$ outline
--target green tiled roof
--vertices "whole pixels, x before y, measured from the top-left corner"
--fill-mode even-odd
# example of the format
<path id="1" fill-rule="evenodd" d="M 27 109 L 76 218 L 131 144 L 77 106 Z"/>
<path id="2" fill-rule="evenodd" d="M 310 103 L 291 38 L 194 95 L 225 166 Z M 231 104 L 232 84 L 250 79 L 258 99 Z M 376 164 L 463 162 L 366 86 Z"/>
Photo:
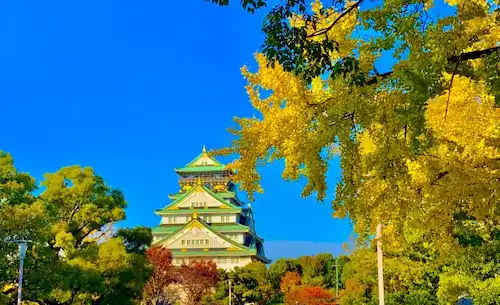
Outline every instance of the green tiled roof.
<path id="1" fill-rule="evenodd" d="M 172 202 L 162 209 L 156 211 L 165 211 L 170 207 L 174 206 L 175 205 L 181 201 L 186 197 L 201 187 L 202 189 L 214 198 L 220 202 L 234 209 L 242 210 L 240 208 L 229 201 L 226 200 L 216 193 L 211 190 L 207 187 L 203 185 L 199 185 L 194 187 L 189 191 L 185 193 L 184 193 L 178 197 Z M 171 212 L 174 210 L 170 210 L 167 212 Z"/>
<path id="2" fill-rule="evenodd" d="M 211 154 L 210 154 L 206 151 L 206 147 L 204 145 L 202 151 L 195 159 L 194 159 L 185 166 L 187 167 L 191 166 L 201 158 L 205 156 L 206 157 L 210 158 L 212 161 L 218 165 L 223 165 L 223 164 L 219 162 L 214 158 L 213 158 Z"/>
<path id="3" fill-rule="evenodd" d="M 206 191 L 215 198 L 221 202 L 226 204 L 233 208 L 237 208 L 240 209 L 239 207 L 234 205 L 234 204 L 227 200 L 226 200 L 217 193 L 214 192 L 208 188 L 204 186 L 203 185 L 203 189 Z"/>
<path id="4" fill-rule="evenodd" d="M 176 226 L 178 225 L 173 226 L 169 225 L 170 226 L 160 226 L 154 227 L 150 230 L 152 230 L 152 234 L 172 234 L 176 232 L 178 230 L 184 226 L 182 225 Z"/>
<path id="5" fill-rule="evenodd" d="M 246 226 L 238 223 L 230 224 L 225 223 L 217 224 L 219 223 L 215 223 L 211 225 L 212 226 L 210 227 L 219 232 L 249 232 L 249 228 Z"/>
<path id="6" fill-rule="evenodd" d="M 236 193 L 234 192 L 219 192 L 217 193 L 220 197 L 225 198 L 234 198 L 236 197 Z"/>
<path id="7" fill-rule="evenodd" d="M 225 165 L 221 165 L 217 166 L 213 165 L 214 166 L 195 166 L 189 167 L 175 168 L 174 170 L 179 173 L 183 173 L 202 172 L 210 172 L 214 171 L 218 172 L 227 170 Z"/>
<path id="8" fill-rule="evenodd" d="M 236 242 L 222 234 L 222 232 L 228 232 L 234 229 L 234 230 L 249 229 L 245 226 L 240 224 L 223 224 L 210 226 L 202 220 L 198 219 L 194 219 L 186 224 L 179 226 L 161 226 L 152 229 L 153 234 L 160 234 L 165 231 L 165 236 L 155 243 L 159 243 L 166 241 L 185 227 L 189 225 L 193 222 L 198 222 L 219 237 L 240 249 L 240 251 L 222 251 L 217 249 L 215 250 L 204 251 L 200 249 L 187 249 L 184 251 L 177 249 L 172 249 L 172 254 L 177 257 L 210 256 L 236 256 L 249 255 L 256 256 L 265 263 L 270 263 L 270 260 L 258 254 L 256 249 L 245 246 Z"/>
<path id="9" fill-rule="evenodd" d="M 216 223 L 209 226 L 214 230 L 218 232 L 224 233 L 225 232 L 248 232 L 249 228 L 241 224 L 236 224 L 238 223 L 232 224 L 223 223 L 219 224 Z M 185 225 L 168 225 L 164 226 L 159 226 L 152 228 L 152 233 L 155 234 L 172 234 L 183 227 Z"/>
<path id="10" fill-rule="evenodd" d="M 237 208 L 226 209 L 214 208 L 200 208 L 196 209 L 177 209 L 173 210 L 159 209 L 155 211 L 156 214 L 160 216 L 169 215 L 190 215 L 194 213 L 195 211 L 199 214 L 220 214 L 233 213 L 237 213 L 241 212 L 241 209 Z"/>
<path id="11" fill-rule="evenodd" d="M 236 194 L 235 192 L 231 192 L 227 191 L 229 192 L 217 192 L 216 194 L 222 198 L 236 198 Z M 184 193 L 176 193 L 174 194 L 170 194 L 169 193 L 168 198 L 174 200 L 184 195 Z"/>
<path id="12" fill-rule="evenodd" d="M 216 235 L 220 238 L 228 242 L 228 243 L 241 250 L 236 252 L 246 251 L 245 252 L 250 250 L 249 248 L 244 245 L 238 243 L 219 232 L 215 230 L 209 225 L 202 220 L 198 218 L 194 218 L 189 222 L 183 225 L 180 229 L 175 232 L 175 234 L 178 234 L 183 228 L 188 226 L 195 222 L 198 223 Z M 175 235 L 169 235 L 171 236 L 166 236 L 157 241 L 156 243 L 159 244 L 166 241 Z"/>
<path id="13" fill-rule="evenodd" d="M 173 249 L 172 254 L 174 258 L 191 257 L 225 257 L 227 256 L 232 257 L 245 256 L 250 255 L 255 256 L 266 264 L 270 264 L 271 260 L 258 254 L 257 254 L 256 250 L 249 250 L 242 252 L 216 251 L 202 251 L 190 250 L 184 251 Z"/>
<path id="14" fill-rule="evenodd" d="M 249 255 L 247 254 L 258 256 L 255 250 L 248 250 L 236 252 L 227 251 L 221 250 L 223 251 L 195 251 L 191 250 L 183 251 L 176 249 L 172 249 L 171 251 L 174 257 L 194 257 L 198 256 L 202 257 L 211 256 L 236 256 Z"/>
<path id="15" fill-rule="evenodd" d="M 181 168 L 176 168 L 175 171 L 179 173 L 194 172 L 199 172 L 220 171 L 224 171 L 225 169 L 225 165 L 216 160 L 211 154 L 207 152 L 205 147 L 204 146 L 201 154 L 200 154 L 194 159 L 185 166 Z M 194 166 L 194 165 L 198 160 L 203 157 L 206 157 L 212 160 L 214 164 L 213 165 L 199 166 L 200 165 Z"/>

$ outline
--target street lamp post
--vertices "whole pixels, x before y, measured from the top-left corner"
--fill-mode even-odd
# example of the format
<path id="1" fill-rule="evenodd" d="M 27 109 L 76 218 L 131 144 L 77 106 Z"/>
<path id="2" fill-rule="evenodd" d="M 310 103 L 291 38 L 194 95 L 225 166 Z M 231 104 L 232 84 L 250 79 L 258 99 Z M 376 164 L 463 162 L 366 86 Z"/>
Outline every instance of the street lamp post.
<path id="1" fill-rule="evenodd" d="M 18 288 L 18 292 L 17 305 L 21 305 L 22 297 L 22 292 L 23 274 L 24 260 L 27 248 L 28 240 L 14 240 L 13 242 L 17 244 L 18 245 L 20 261 L 19 266 L 19 273 Z"/>
<path id="2" fill-rule="evenodd" d="M 231 279 L 228 280 L 229 288 L 229 305 L 231 305 L 232 301 L 231 303 L 232 300 L 231 283 L 232 285 L 231 280 Z"/>

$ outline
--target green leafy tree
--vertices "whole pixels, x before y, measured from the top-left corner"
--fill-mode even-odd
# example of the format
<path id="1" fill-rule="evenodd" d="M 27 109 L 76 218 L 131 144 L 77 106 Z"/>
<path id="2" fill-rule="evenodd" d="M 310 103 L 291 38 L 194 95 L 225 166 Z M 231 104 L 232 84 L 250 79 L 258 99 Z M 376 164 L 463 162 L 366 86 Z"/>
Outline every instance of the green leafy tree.
<path id="1" fill-rule="evenodd" d="M 10 238 L 26 238 L 31 240 L 25 262 L 25 287 L 23 291 L 23 298 L 39 304 L 55 305 L 62 304 L 131 304 L 142 294 L 142 287 L 148 276 L 148 270 L 144 257 L 131 247 L 127 248 L 124 239 L 111 233 L 112 224 L 124 218 L 126 203 L 121 192 L 107 186 L 102 178 L 94 174 L 93 169 L 76 166 L 66 167 L 55 173 L 47 174 L 41 184 L 43 190 L 37 197 L 31 193 L 35 188 L 34 180 L 26 174 L 19 174 L 13 166 L 12 157 L 3 153 L 0 157 L 0 202 L 0 256 L 8 258 L 0 270 L 0 284 L 2 297 L 7 300 L 14 300 L 15 296 L 17 273 L 17 252 L 14 245 L 8 242 Z M 137 241 L 135 249 L 141 249 L 147 245 Z"/>
<path id="2" fill-rule="evenodd" d="M 295 272 L 302 273 L 302 268 L 300 263 L 295 260 L 285 259 L 278 259 L 270 265 L 268 272 L 268 279 L 272 287 L 276 293 L 279 293 L 280 289 L 281 280 L 284 275 L 289 272 Z"/>
<path id="3" fill-rule="evenodd" d="M 249 303 L 261 304 L 266 304 L 271 300 L 273 291 L 267 277 L 268 273 L 266 267 L 263 263 L 255 262 L 243 267 L 237 267 L 231 272 L 220 271 L 220 279 L 216 287 L 215 293 L 205 299 L 205 303 L 212 304 L 229 304 L 229 280 L 231 281 L 232 295 L 232 304 L 237 305 L 243 305 Z"/>
<path id="4" fill-rule="evenodd" d="M 342 279 L 343 268 L 350 260 L 348 256 L 343 255 L 338 257 L 331 257 L 327 256 L 328 258 L 324 263 L 323 274 L 325 287 L 328 288 L 335 289 L 337 286 L 337 279 L 338 281 L 338 285 L 339 289 L 343 289 L 345 284 Z M 338 279 L 337 276 L 337 269 L 338 268 Z M 337 263 L 339 267 L 336 267 Z"/>
<path id="5" fill-rule="evenodd" d="M 7 303 L 10 299 L 8 296 L 15 292 L 17 288 L 15 281 L 17 278 L 17 271 L 18 261 L 16 244 L 10 241 L 17 239 L 26 239 L 33 240 L 37 236 L 43 232 L 44 217 L 43 208 L 40 203 L 34 203 L 34 197 L 32 193 L 36 188 L 35 180 L 28 174 L 18 172 L 14 165 L 14 161 L 10 154 L 0 151 L 0 262 L 0 304 Z"/>
<path id="6" fill-rule="evenodd" d="M 128 252 L 133 253 L 144 254 L 148 247 L 152 242 L 152 236 L 151 229 L 143 226 L 132 228 L 122 228 L 117 231 L 116 236 L 121 238 L 124 242 Z"/>
<path id="7" fill-rule="evenodd" d="M 387 304 L 420 304 L 437 304 L 436 291 L 437 293 L 437 283 L 439 279 L 439 270 L 440 266 L 434 262 L 425 262 L 414 259 L 405 254 L 390 252 L 384 259 L 384 280 Z M 376 253 L 374 249 L 366 248 L 362 248 L 355 251 L 350 255 L 349 260 L 344 267 L 342 277 L 346 287 L 341 291 L 340 304 L 344 305 L 365 304 L 377 304 L 378 298 L 377 266 Z"/>

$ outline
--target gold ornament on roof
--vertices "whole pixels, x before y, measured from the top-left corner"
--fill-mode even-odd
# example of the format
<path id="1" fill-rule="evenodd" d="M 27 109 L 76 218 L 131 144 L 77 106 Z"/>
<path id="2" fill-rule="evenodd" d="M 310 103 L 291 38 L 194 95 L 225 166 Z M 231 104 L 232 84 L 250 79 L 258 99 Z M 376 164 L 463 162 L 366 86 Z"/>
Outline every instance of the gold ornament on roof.
<path id="1" fill-rule="evenodd" d="M 198 219 L 198 213 L 195 211 L 192 215 L 192 219 Z"/>
<path id="2" fill-rule="evenodd" d="M 221 192 L 225 190 L 225 186 L 222 184 L 217 184 L 214 188 L 215 191 L 217 192 Z"/>

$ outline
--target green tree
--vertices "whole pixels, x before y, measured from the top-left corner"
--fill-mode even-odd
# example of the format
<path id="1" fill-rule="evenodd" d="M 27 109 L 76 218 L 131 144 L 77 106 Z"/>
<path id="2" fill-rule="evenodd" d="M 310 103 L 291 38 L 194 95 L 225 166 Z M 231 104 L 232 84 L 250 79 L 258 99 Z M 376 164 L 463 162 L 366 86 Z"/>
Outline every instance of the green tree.
<path id="1" fill-rule="evenodd" d="M 439 270 L 441 266 L 432 261 L 423 261 L 415 258 L 422 256 L 418 254 L 411 256 L 407 254 L 411 251 L 406 249 L 406 253 L 394 252 L 389 249 L 387 255 L 384 259 L 384 280 L 387 304 L 417 304 L 422 301 L 422 305 L 429 304 L 437 304 L 436 294 L 437 290 L 437 284 L 440 274 Z M 345 287 L 341 292 L 340 304 L 344 305 L 367 304 L 378 304 L 377 264 L 376 255 L 376 251 L 372 248 L 362 248 L 355 251 L 350 255 L 349 260 L 344 267 L 342 278 L 345 283 Z"/>
<path id="2" fill-rule="evenodd" d="M 228 272 L 220 271 L 220 279 L 216 287 L 216 291 L 205 300 L 205 303 L 214 304 L 229 304 L 229 285 L 228 280 L 231 280 L 232 284 L 232 304 L 237 305 L 243 305 L 247 303 L 266 304 L 271 300 L 272 294 L 272 289 L 267 278 L 267 270 L 265 264 L 258 262 L 253 262 L 244 267 L 237 267 L 232 271 Z"/>
<path id="3" fill-rule="evenodd" d="M 281 280 L 284 275 L 288 272 L 296 272 L 301 273 L 302 271 L 301 265 L 295 260 L 285 259 L 278 259 L 270 265 L 268 272 L 268 281 L 270 282 L 271 286 L 275 292 L 275 293 L 279 293 L 280 289 Z"/>
<path id="4" fill-rule="evenodd" d="M 38 203 L 34 203 L 34 197 L 31 193 L 37 188 L 34 179 L 28 174 L 18 172 L 15 167 L 13 159 L 10 154 L 0 151 L 0 261 L 0 304 L 5 304 L 11 299 L 6 297 L 16 291 L 15 281 L 17 278 L 17 268 L 18 264 L 17 255 L 17 246 L 10 241 L 17 239 L 33 239 L 44 231 L 39 229 L 43 226 L 44 222 L 43 213 L 43 207 Z"/>
<path id="5" fill-rule="evenodd" d="M 126 203 L 121 192 L 106 185 L 101 177 L 95 175 L 92 169 L 77 166 L 65 167 L 55 173 L 47 174 L 41 184 L 43 191 L 37 196 L 33 196 L 32 192 L 35 188 L 34 180 L 26 174 L 18 174 L 13 165 L 12 157 L 3 153 L 0 158 L 0 197 L 2 201 L 0 207 L 0 255 L 8 258 L 2 267 L 0 273 L 0 287 L 8 287 L 2 290 L 2 297 L 7 300 L 14 300 L 16 287 L 17 271 L 17 252 L 14 246 L 7 241 L 12 238 L 26 238 L 32 240 L 25 261 L 25 287 L 23 291 L 23 298 L 41 304 L 131 304 L 142 292 L 142 287 L 148 276 L 148 269 L 143 255 L 131 248 L 127 249 L 125 242 L 121 237 L 111 235 L 112 224 L 124 218 Z M 146 245 L 136 244 L 139 249 Z"/>
<path id="6" fill-rule="evenodd" d="M 343 255 L 338 257 L 331 257 L 327 256 L 328 259 L 324 262 L 323 274 L 325 287 L 335 289 L 337 285 L 337 271 L 335 266 L 338 264 L 338 285 L 339 289 L 343 289 L 345 284 L 342 279 L 343 268 L 350 260 L 348 256 Z M 324 254 L 327 255 L 329 254 Z"/>
<path id="7" fill-rule="evenodd" d="M 152 236 L 151 229 L 143 226 L 132 228 L 122 228 L 118 230 L 115 236 L 120 237 L 124 242 L 128 252 L 140 254 L 144 254 L 148 247 L 152 242 Z"/>

